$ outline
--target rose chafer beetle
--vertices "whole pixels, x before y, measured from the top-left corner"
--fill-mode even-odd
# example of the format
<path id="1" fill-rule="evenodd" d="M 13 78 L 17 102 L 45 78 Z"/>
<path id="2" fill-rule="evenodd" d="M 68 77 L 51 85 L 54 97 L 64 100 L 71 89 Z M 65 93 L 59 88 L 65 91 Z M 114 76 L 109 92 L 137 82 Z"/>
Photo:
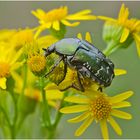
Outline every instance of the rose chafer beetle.
<path id="1" fill-rule="evenodd" d="M 67 67 L 74 69 L 77 71 L 77 75 L 79 86 L 79 88 L 78 88 L 73 84 L 72 83 L 71 87 L 84 91 L 84 85 L 82 85 L 80 77 L 85 77 L 89 78 L 94 81 L 95 81 L 100 85 L 106 87 L 110 85 L 114 77 L 114 65 L 110 59 L 106 58 L 106 56 L 98 49 L 87 41 L 81 40 L 77 38 L 66 38 L 59 41 L 47 48 L 43 48 L 46 57 L 52 53 L 55 53 L 60 56 L 59 57 L 58 61 L 56 62 L 52 68 L 45 76 L 46 77 L 51 73 L 52 73 L 56 66 L 57 67 L 62 60 L 64 63 L 64 75 L 62 79 L 59 83 L 60 84 L 65 78 L 67 71 Z"/>

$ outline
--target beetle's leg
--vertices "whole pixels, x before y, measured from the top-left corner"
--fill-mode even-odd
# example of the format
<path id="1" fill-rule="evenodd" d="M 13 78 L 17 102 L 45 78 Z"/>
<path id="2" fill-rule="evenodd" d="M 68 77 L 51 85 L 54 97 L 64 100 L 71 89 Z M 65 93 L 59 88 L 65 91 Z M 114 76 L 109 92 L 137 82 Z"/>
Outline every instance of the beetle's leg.
<path id="1" fill-rule="evenodd" d="M 58 61 L 55 63 L 51 70 L 47 73 L 46 73 L 44 77 L 46 77 L 51 73 L 54 71 L 54 70 L 60 63 L 63 59 L 63 56 L 62 56 L 60 57 L 59 57 Z"/>
<path id="2" fill-rule="evenodd" d="M 101 93 L 103 91 L 102 88 L 103 87 L 99 87 L 98 89 Z"/>
<path id="3" fill-rule="evenodd" d="M 64 64 L 64 75 L 62 79 L 61 79 L 57 85 L 58 85 L 65 79 L 67 71 L 67 65 L 65 57 L 63 60 Z"/>
<path id="4" fill-rule="evenodd" d="M 83 86 L 81 82 L 80 75 L 78 72 L 77 70 L 77 73 L 78 83 L 80 87 L 80 89 L 83 93 L 85 91 Z"/>
<path id="5" fill-rule="evenodd" d="M 81 92 L 81 88 L 78 87 L 74 84 L 71 85 L 63 89 L 60 89 L 60 91 L 64 91 L 70 88 L 75 88 L 76 90 L 80 90 Z"/>

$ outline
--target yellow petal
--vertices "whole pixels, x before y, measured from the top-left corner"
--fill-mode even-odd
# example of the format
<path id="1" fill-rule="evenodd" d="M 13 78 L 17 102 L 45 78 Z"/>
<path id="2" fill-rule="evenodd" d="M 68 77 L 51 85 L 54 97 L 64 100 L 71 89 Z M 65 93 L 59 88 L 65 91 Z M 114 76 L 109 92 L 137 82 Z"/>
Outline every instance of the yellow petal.
<path id="1" fill-rule="evenodd" d="M 82 98 L 75 96 L 68 96 L 70 97 L 66 97 L 65 100 L 65 101 L 75 103 L 88 103 L 89 101 L 89 99 L 87 98 Z"/>
<path id="2" fill-rule="evenodd" d="M 77 34 L 77 38 L 81 39 L 82 41 L 82 35 L 83 34 L 79 33 Z"/>
<path id="3" fill-rule="evenodd" d="M 120 102 L 113 104 L 112 108 L 117 108 L 130 107 L 131 105 L 129 102 L 125 101 L 121 102 Z"/>
<path id="4" fill-rule="evenodd" d="M 43 23 L 42 27 L 43 29 L 50 28 L 51 28 L 51 27 L 53 23 L 51 22 L 46 22 L 48 23 Z"/>
<path id="5" fill-rule="evenodd" d="M 68 120 L 68 122 L 75 123 L 81 122 L 82 121 L 89 117 L 90 113 L 89 115 L 89 112 L 86 112 L 82 114 L 81 115 L 74 118 Z"/>
<path id="6" fill-rule="evenodd" d="M 127 7 L 126 9 L 124 4 L 125 3 L 123 3 L 120 10 L 118 18 L 119 23 L 123 23 L 124 24 L 128 18 L 129 14 L 129 11 Z"/>
<path id="7" fill-rule="evenodd" d="M 72 15 L 81 15 L 90 14 L 91 12 L 91 10 L 87 9 L 85 10 L 83 10 Z"/>
<path id="8" fill-rule="evenodd" d="M 74 27 L 74 26 L 78 26 L 80 23 L 81 22 L 77 22 L 71 23 L 66 20 L 61 20 L 61 21 L 64 25 Z"/>
<path id="9" fill-rule="evenodd" d="M 37 39 L 39 35 L 40 35 L 43 30 L 42 28 L 38 28 L 38 29 L 35 34 L 34 37 L 34 39 Z"/>
<path id="10" fill-rule="evenodd" d="M 10 63 L 12 65 L 17 61 L 22 54 L 24 50 L 22 47 L 16 54 Z"/>
<path id="11" fill-rule="evenodd" d="M 127 73 L 127 71 L 122 69 L 115 69 L 114 72 L 115 72 L 115 76 L 123 75 Z"/>
<path id="12" fill-rule="evenodd" d="M 48 104 L 53 107 L 56 108 L 57 106 L 57 102 L 56 101 L 48 100 Z"/>
<path id="13" fill-rule="evenodd" d="M 119 118 L 126 119 L 130 120 L 128 119 L 132 119 L 132 118 L 131 114 L 118 110 L 113 109 L 111 113 L 112 115 L 118 117 Z"/>
<path id="14" fill-rule="evenodd" d="M 137 49 L 138 56 L 140 57 L 140 36 L 138 34 L 134 34 L 134 37 Z"/>
<path id="15" fill-rule="evenodd" d="M 25 58 L 23 61 L 14 63 L 11 67 L 11 68 L 10 72 L 11 71 L 15 70 L 21 67 L 21 65 L 22 67 L 25 62 L 26 62 Z"/>
<path id="16" fill-rule="evenodd" d="M 97 16 L 97 18 L 103 20 L 111 22 L 116 22 L 117 24 L 117 20 L 114 19 L 109 17 L 101 16 Z"/>
<path id="17" fill-rule="evenodd" d="M 113 119 L 114 118 L 110 116 L 108 120 L 109 120 L 109 122 L 114 130 L 118 135 L 122 135 L 122 131 L 120 127 L 117 122 Z"/>
<path id="18" fill-rule="evenodd" d="M 118 18 L 121 18 L 123 15 L 125 11 L 125 7 L 124 2 L 121 6 Z"/>
<path id="19" fill-rule="evenodd" d="M 92 41 L 91 36 L 89 32 L 86 32 L 86 35 L 85 40 L 86 40 L 91 43 L 92 43 Z"/>
<path id="20" fill-rule="evenodd" d="M 63 97 L 63 93 L 58 90 L 46 90 L 46 99 L 52 100 L 56 100 L 64 98 Z"/>
<path id="21" fill-rule="evenodd" d="M 92 118 L 94 117 L 90 117 L 88 118 L 87 118 L 81 126 L 76 130 L 75 135 L 75 136 L 79 136 L 83 134 L 86 129 L 90 126 L 94 119 Z"/>
<path id="22" fill-rule="evenodd" d="M 58 90 L 58 86 L 57 85 L 53 83 L 49 83 L 44 89 L 45 90 Z"/>
<path id="23" fill-rule="evenodd" d="M 6 89 L 6 83 L 7 79 L 4 77 L 5 78 L 0 78 L 0 88 L 5 89 Z"/>
<path id="24" fill-rule="evenodd" d="M 88 105 L 75 105 L 73 106 L 65 107 L 61 109 L 60 110 L 61 113 L 69 114 L 70 113 L 74 113 L 86 111 L 89 109 Z"/>
<path id="25" fill-rule="evenodd" d="M 129 29 L 125 28 L 124 29 L 121 36 L 120 40 L 120 44 L 121 43 L 125 42 L 128 37 L 130 32 Z"/>
<path id="26" fill-rule="evenodd" d="M 83 15 L 85 16 L 81 15 L 79 16 L 78 14 L 77 16 L 73 16 L 72 18 L 72 16 L 68 18 L 65 19 L 72 20 L 95 20 L 96 18 L 96 16 L 88 15 Z"/>
<path id="27" fill-rule="evenodd" d="M 39 19 L 43 19 L 45 14 L 45 13 L 42 9 L 38 9 L 35 11 L 31 11 L 32 14 Z"/>
<path id="28" fill-rule="evenodd" d="M 112 104 L 120 102 L 128 98 L 133 95 L 133 91 L 126 91 L 128 92 L 124 92 L 120 94 L 113 97 L 110 97 L 111 104 L 112 103 L 114 103 Z"/>
<path id="29" fill-rule="evenodd" d="M 104 139 L 109 139 L 108 128 L 107 127 L 107 123 L 105 119 L 103 120 L 101 120 L 100 123 L 102 134 Z"/>
<path id="30" fill-rule="evenodd" d="M 58 31 L 59 29 L 60 31 L 60 26 L 59 21 L 54 21 L 53 24 L 53 28 Z"/>
<path id="31" fill-rule="evenodd" d="M 12 72 L 11 74 L 12 76 L 15 81 L 15 91 L 18 93 L 20 93 L 22 89 L 23 85 L 23 79 L 22 78 L 17 72 L 13 71 Z"/>

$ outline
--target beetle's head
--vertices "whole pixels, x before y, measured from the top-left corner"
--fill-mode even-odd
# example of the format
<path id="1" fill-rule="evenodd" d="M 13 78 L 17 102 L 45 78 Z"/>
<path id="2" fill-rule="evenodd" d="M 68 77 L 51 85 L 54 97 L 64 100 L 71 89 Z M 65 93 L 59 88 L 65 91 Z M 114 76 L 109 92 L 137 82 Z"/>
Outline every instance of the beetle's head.
<path id="1" fill-rule="evenodd" d="M 44 52 L 44 56 L 46 57 L 50 54 L 48 50 L 49 49 L 43 48 L 42 49 Z"/>
<path id="2" fill-rule="evenodd" d="M 45 52 L 44 55 L 46 57 L 52 53 L 54 52 L 55 46 L 54 44 L 49 47 L 47 48 L 42 48 L 44 51 Z"/>

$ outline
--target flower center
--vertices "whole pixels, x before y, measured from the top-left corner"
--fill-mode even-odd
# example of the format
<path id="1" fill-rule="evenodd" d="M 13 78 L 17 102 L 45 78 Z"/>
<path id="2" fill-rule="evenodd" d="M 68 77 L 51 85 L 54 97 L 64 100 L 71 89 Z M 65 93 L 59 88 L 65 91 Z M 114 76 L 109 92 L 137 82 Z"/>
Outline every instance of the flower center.
<path id="1" fill-rule="evenodd" d="M 7 77 L 9 76 L 10 72 L 10 68 L 9 64 L 4 62 L 0 62 L 0 78 Z"/>
<path id="2" fill-rule="evenodd" d="M 111 110 L 111 106 L 108 101 L 107 101 L 103 95 L 99 96 L 94 102 L 91 102 L 90 106 L 92 111 L 92 115 L 96 118 L 95 119 L 99 121 L 100 120 L 108 118 L 108 117 L 110 114 Z"/>
<path id="3" fill-rule="evenodd" d="M 39 74 L 43 73 L 46 68 L 46 60 L 44 56 L 38 55 L 33 55 L 35 56 L 31 56 L 28 60 L 28 64 L 30 69 L 33 73 Z"/>
<path id="4" fill-rule="evenodd" d="M 67 16 L 68 12 L 67 7 L 60 7 L 60 8 L 52 10 L 47 13 L 46 12 L 45 19 L 44 18 L 45 22 L 52 22 L 58 20 L 59 20 L 59 21 L 63 19 Z"/>

